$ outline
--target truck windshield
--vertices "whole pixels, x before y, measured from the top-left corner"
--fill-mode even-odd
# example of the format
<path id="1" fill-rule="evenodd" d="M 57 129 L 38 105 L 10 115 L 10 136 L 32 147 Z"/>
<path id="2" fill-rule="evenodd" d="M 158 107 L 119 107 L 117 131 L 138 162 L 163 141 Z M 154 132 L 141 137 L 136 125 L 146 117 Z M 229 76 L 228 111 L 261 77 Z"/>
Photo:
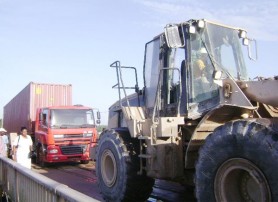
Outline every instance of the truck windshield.
<path id="1" fill-rule="evenodd" d="M 84 128 L 93 127 L 95 126 L 95 122 L 93 112 L 93 110 L 89 109 L 54 109 L 52 110 L 51 111 L 51 127 L 58 128 Z"/>
<path id="2" fill-rule="evenodd" d="M 192 38 L 194 41 L 192 49 L 192 53 L 191 55 L 193 60 L 198 57 L 202 54 L 207 54 L 211 64 L 215 70 L 219 70 L 223 71 L 224 75 L 230 76 L 236 80 L 247 80 L 248 78 L 246 69 L 242 53 L 241 46 L 239 39 L 239 32 L 238 30 L 206 22 L 206 27 L 197 32 L 196 36 Z"/>

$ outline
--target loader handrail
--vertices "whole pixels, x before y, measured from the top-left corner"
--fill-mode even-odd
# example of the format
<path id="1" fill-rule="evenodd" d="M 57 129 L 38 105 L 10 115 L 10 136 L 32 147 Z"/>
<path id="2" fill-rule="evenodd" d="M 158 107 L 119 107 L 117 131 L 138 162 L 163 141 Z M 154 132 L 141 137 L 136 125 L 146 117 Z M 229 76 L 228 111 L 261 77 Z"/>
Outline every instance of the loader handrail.
<path id="1" fill-rule="evenodd" d="M 129 99 L 128 101 L 126 89 L 135 89 L 135 90 L 138 95 L 138 103 L 140 107 L 139 91 L 138 83 L 137 70 L 135 67 L 123 66 L 122 67 L 120 61 L 115 61 L 109 66 L 115 68 L 116 68 L 117 82 L 112 88 L 118 88 L 119 99 L 120 107 L 122 107 L 122 103 L 121 90 L 122 89 L 124 93 L 124 98 L 126 101 L 128 108 L 130 108 Z M 124 85 L 122 73 L 122 68 L 126 69 L 130 69 L 134 70 L 135 76 L 135 81 L 136 83 L 134 87 L 127 87 Z"/>

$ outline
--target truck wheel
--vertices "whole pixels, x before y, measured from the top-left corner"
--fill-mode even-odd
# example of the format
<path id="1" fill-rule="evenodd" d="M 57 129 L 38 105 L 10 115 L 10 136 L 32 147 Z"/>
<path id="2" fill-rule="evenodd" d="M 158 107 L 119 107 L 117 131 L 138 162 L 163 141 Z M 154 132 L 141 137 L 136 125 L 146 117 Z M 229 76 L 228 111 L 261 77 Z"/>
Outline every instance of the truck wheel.
<path id="1" fill-rule="evenodd" d="M 43 167 L 47 166 L 46 165 L 44 161 L 44 154 L 42 146 L 37 146 L 36 151 L 37 155 L 36 156 L 36 162 L 39 166 L 43 168 Z"/>
<path id="2" fill-rule="evenodd" d="M 130 139 L 128 132 L 122 133 L 121 131 L 121 135 L 114 131 L 105 131 L 101 136 L 99 140 L 97 149 L 96 158 L 96 172 L 98 181 L 98 185 L 105 201 L 144 201 L 148 198 L 152 191 L 152 187 L 154 183 L 154 180 L 144 175 L 138 175 L 137 173 L 139 170 L 139 165 L 140 161 L 138 156 L 139 142 L 137 139 Z"/>
<path id="3" fill-rule="evenodd" d="M 210 134 L 199 153 L 199 158 L 196 167 L 196 174 L 195 178 L 196 188 L 195 190 L 198 201 L 278 201 L 278 143 L 278 134 L 271 129 L 264 126 L 258 123 L 249 121 L 235 121 L 226 124 L 220 127 Z"/>

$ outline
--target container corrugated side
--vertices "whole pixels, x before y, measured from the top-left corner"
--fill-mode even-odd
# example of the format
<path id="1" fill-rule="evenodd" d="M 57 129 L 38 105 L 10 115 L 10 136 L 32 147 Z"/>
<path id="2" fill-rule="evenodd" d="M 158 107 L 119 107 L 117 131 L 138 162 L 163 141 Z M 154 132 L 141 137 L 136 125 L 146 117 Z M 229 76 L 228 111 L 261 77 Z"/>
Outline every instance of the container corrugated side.
<path id="1" fill-rule="evenodd" d="M 4 126 L 8 132 L 18 132 L 21 126 L 26 126 L 29 131 L 33 129 L 36 113 L 37 108 L 53 106 L 63 106 L 72 105 L 72 85 L 50 84 L 39 83 L 35 83 L 31 82 L 17 95 L 4 107 Z"/>
<path id="2" fill-rule="evenodd" d="M 72 86 L 70 85 L 49 84 L 32 83 L 31 83 L 30 87 L 30 91 L 31 95 L 30 94 L 31 99 L 30 106 L 30 116 L 31 120 L 35 120 L 36 112 L 37 108 L 53 106 L 65 106 L 72 105 Z"/>
<path id="3" fill-rule="evenodd" d="M 3 115 L 3 126 L 9 133 L 12 132 L 19 132 L 21 126 L 25 126 L 28 127 L 29 114 L 30 108 L 30 84 L 28 84 L 25 88 L 18 93 L 9 103 L 4 106 Z"/>

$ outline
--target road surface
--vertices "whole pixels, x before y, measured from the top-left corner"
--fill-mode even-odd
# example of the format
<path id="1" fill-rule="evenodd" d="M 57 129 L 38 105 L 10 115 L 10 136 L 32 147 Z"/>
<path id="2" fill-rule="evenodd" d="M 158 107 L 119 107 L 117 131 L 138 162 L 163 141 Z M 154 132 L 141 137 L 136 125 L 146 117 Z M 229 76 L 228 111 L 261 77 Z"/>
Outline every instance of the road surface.
<path id="1" fill-rule="evenodd" d="M 34 164 L 32 165 L 32 169 L 37 172 L 43 175 L 61 183 L 65 184 L 71 188 L 98 200 L 103 201 L 98 189 L 96 179 L 94 163 L 90 161 L 90 163 L 86 165 L 75 163 L 63 163 L 52 165 L 47 166 L 46 168 L 42 168 Z M 195 202 L 196 200 L 193 195 L 193 191 L 176 183 L 160 180 L 156 180 L 152 193 L 148 201 L 157 201 L 170 202 L 175 201 Z"/>

